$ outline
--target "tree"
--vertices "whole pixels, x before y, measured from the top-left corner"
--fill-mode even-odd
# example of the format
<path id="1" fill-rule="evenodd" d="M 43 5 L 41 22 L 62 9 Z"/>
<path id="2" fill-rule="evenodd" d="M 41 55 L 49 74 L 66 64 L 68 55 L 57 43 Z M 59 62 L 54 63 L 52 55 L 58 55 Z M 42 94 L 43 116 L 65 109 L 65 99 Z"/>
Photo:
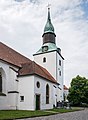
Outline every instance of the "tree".
<path id="1" fill-rule="evenodd" d="M 82 77 L 78 75 L 76 77 L 72 79 L 71 86 L 69 89 L 69 93 L 67 99 L 68 97 L 69 102 L 70 102 L 74 105 L 82 105 L 80 104 L 84 103 L 88 104 L 88 79 L 84 78 L 86 77 Z"/>

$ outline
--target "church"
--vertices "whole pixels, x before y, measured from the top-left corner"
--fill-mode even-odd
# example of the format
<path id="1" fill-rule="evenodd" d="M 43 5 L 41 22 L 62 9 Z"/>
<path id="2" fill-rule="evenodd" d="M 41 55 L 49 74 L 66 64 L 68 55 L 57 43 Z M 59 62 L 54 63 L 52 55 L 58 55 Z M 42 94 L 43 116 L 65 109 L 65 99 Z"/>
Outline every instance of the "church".
<path id="1" fill-rule="evenodd" d="M 48 15 L 46 25 L 45 24 L 43 35 L 42 34 L 43 43 L 39 50 L 34 54 L 33 53 L 34 59 L 34 61 L 33 61 L 17 52 L 8 46 L 1 42 L 0 43 L 0 110 L 37 110 L 52 109 L 53 107 L 57 107 L 58 103 L 58 102 L 63 101 L 63 63 L 64 59 L 62 55 L 61 54 L 61 49 L 56 46 L 56 35 L 54 31 L 54 28 L 51 21 L 50 14 L 50 8 L 48 8 Z"/>

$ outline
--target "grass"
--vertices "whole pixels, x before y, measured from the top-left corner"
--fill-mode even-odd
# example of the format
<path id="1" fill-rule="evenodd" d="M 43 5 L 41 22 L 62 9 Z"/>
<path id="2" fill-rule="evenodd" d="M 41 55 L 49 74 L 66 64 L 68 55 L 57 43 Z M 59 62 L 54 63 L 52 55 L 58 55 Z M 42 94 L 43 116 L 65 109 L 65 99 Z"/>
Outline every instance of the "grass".
<path id="1" fill-rule="evenodd" d="M 34 117 L 41 116 L 49 115 L 52 114 L 44 111 L 33 111 L 19 110 L 1 110 L 0 113 L 0 119 L 2 120 L 6 119 L 7 120 L 8 119 L 9 120 L 13 119 L 22 118 Z"/>
<path id="2" fill-rule="evenodd" d="M 19 118 L 27 118 L 34 117 L 45 116 L 52 115 L 60 113 L 62 113 L 71 112 L 76 111 L 81 109 L 75 109 L 77 108 L 66 110 L 68 109 L 56 109 L 58 108 L 54 109 L 46 110 L 34 111 L 20 110 L 0 110 L 0 120 L 11 120 Z"/>
<path id="3" fill-rule="evenodd" d="M 53 111 L 59 113 L 63 113 L 72 112 L 80 110 L 83 110 L 79 108 L 74 107 L 76 108 L 68 109 L 62 109 L 64 108 L 56 109 L 58 108 L 50 110 L 51 111 Z"/>

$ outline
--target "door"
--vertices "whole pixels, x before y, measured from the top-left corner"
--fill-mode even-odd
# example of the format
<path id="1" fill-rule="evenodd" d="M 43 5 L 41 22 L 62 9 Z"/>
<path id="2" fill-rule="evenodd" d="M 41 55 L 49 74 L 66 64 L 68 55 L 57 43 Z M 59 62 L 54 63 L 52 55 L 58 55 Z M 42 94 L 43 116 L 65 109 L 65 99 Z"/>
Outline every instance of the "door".
<path id="1" fill-rule="evenodd" d="M 40 95 L 36 95 L 36 110 L 40 110 Z"/>

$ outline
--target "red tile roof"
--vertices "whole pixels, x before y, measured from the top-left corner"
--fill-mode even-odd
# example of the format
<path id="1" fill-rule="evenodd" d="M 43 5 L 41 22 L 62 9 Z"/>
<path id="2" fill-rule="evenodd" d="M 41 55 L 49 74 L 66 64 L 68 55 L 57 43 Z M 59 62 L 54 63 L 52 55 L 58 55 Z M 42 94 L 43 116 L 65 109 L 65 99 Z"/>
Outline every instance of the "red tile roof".
<path id="1" fill-rule="evenodd" d="M 17 66 L 21 68 L 19 71 L 18 70 L 20 76 L 27 75 L 35 74 L 44 78 L 52 82 L 56 83 L 56 81 L 48 71 L 44 68 L 32 61 L 26 57 L 17 52 L 11 48 L 7 46 L 1 42 L 0 43 L 0 60 L 2 60 L 15 66 Z"/>
<path id="2" fill-rule="evenodd" d="M 0 43 L 0 59 L 16 66 L 22 67 L 21 66 L 21 64 L 24 63 L 30 62 L 31 60 L 17 52 L 11 48 L 7 46 L 1 42 Z"/>
<path id="3" fill-rule="evenodd" d="M 64 90 L 69 90 L 65 85 L 64 86 Z"/>
<path id="4" fill-rule="evenodd" d="M 19 71 L 19 76 L 32 75 L 34 74 L 42 77 L 52 82 L 57 83 L 57 82 L 47 70 L 39 65 L 33 61 L 30 62 L 32 63 L 28 63 L 22 64 L 22 67 Z"/>

